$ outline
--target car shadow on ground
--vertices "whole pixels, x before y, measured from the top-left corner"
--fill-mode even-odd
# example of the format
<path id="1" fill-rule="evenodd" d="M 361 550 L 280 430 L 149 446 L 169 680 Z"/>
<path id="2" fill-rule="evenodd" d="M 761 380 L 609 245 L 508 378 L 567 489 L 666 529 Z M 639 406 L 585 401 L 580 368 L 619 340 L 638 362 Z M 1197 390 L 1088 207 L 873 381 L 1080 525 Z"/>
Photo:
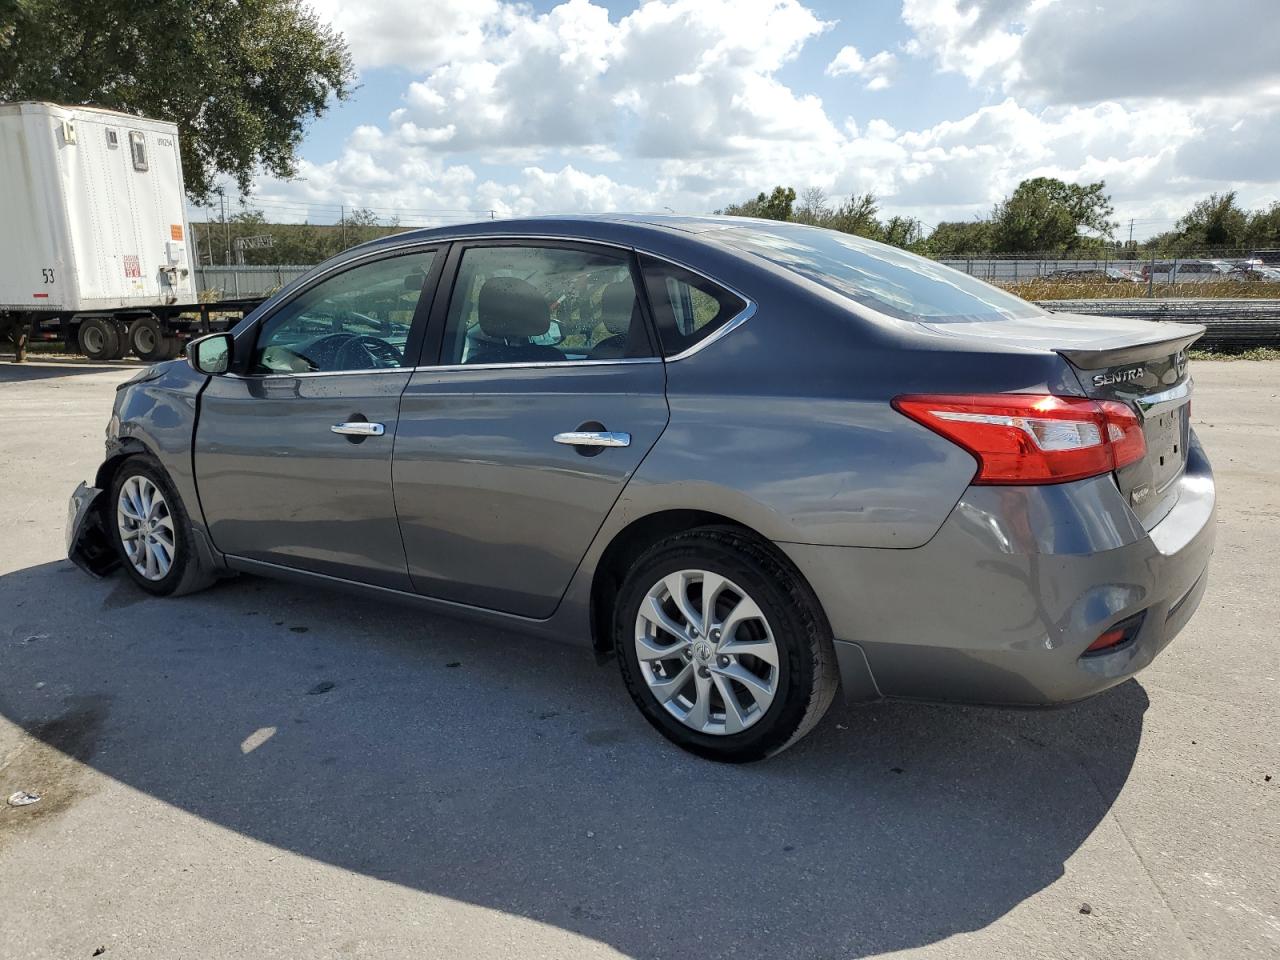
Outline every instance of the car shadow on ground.
<path id="1" fill-rule="evenodd" d="M 28 382 L 67 376 L 118 371 L 138 370 L 147 365 L 137 361 L 127 360 L 111 362 L 96 362 L 81 358 L 52 355 L 34 355 L 22 363 L 13 362 L 11 354 L 8 358 L 0 354 L 0 384 L 12 382 Z"/>
<path id="2" fill-rule="evenodd" d="M 598 940 L 632 956 L 862 956 L 927 944 L 990 924 L 1061 876 L 1064 863 L 1105 817 L 1129 773 L 1141 736 L 1146 694 L 1132 681 L 1088 702 L 1056 711 L 1002 711 L 904 704 L 835 708 L 810 738 L 771 762 L 735 767 L 700 761 L 665 744 L 635 712 L 612 665 L 598 666 L 586 652 L 341 595 L 244 577 L 180 601 L 151 600 L 119 576 L 94 582 L 63 561 L 0 576 L 0 602 L 10 615 L 0 634 L 0 712 L 59 752 L 184 811 L 278 847 L 375 878 L 540 921 Z"/>

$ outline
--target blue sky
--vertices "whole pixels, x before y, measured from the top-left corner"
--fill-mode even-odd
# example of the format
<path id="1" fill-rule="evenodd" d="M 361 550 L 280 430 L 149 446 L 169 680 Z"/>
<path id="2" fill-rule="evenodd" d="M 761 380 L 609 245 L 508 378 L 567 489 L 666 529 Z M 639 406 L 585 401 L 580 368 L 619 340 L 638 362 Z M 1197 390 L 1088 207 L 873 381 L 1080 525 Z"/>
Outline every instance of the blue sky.
<path id="1" fill-rule="evenodd" d="M 313 0 L 317 14 L 347 36 L 361 78 L 358 91 L 310 127 L 296 181 L 260 180 L 251 202 L 278 219 L 333 220 L 341 206 L 364 206 L 405 223 L 445 222 L 490 209 L 503 216 L 583 210 L 658 209 L 703 213 L 779 184 L 820 188 L 834 199 L 870 190 L 885 212 L 917 217 L 927 224 L 981 215 L 1026 176 L 1051 175 L 1079 181 L 1106 180 L 1120 221 L 1138 218 L 1137 236 L 1166 229 L 1189 204 L 1210 192 L 1236 188 L 1246 203 L 1260 205 L 1280 199 L 1274 155 L 1280 154 L 1280 61 L 1274 31 L 1239 31 L 1203 39 L 1203 5 L 1191 0 L 1128 0 L 1099 17 L 1097 0 L 865 0 L 843 3 L 794 0 L 650 0 L 646 3 L 581 0 L 511 4 L 496 0 L 371 0 L 363 5 Z M 1218 0 L 1220 22 L 1266 22 L 1275 14 L 1268 0 Z"/>

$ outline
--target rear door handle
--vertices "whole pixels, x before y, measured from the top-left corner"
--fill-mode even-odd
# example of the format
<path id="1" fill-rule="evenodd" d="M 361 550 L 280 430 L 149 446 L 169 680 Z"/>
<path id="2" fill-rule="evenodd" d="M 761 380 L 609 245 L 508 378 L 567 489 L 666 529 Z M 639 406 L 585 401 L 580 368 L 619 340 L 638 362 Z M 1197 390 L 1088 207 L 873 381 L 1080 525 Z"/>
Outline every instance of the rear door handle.
<path id="1" fill-rule="evenodd" d="M 629 447 L 631 440 L 630 433 L 603 431 L 571 431 L 556 434 L 553 439 L 557 443 L 581 447 L 594 447 L 598 448 L 613 447 Z"/>
<path id="2" fill-rule="evenodd" d="M 385 434 L 385 427 L 382 423 L 362 421 L 350 421 L 332 425 L 330 429 L 332 433 L 347 436 L 365 437 L 370 436 L 381 436 Z"/>

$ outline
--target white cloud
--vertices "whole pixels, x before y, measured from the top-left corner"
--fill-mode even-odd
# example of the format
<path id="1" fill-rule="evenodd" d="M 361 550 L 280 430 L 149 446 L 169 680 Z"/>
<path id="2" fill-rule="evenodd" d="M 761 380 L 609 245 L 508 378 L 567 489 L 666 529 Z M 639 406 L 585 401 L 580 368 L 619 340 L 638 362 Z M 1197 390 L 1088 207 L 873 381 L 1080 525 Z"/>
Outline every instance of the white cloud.
<path id="1" fill-rule="evenodd" d="M 589 0 L 570 0 L 544 13 L 494 0 L 439 0 L 427 8 L 391 0 L 373 12 L 334 8 L 362 67 L 390 64 L 413 71 L 401 101 L 384 124 L 360 126 L 331 163 L 302 163 L 300 182 L 263 181 L 260 195 L 279 203 L 338 203 L 388 209 L 496 210 L 499 215 L 672 207 L 683 212 L 705 212 L 781 184 L 821 187 L 833 196 L 874 191 L 886 212 L 915 216 L 929 223 L 983 213 L 1027 176 L 1045 175 L 1083 181 L 1106 180 L 1120 217 L 1175 215 L 1209 191 L 1239 187 L 1246 204 L 1280 198 L 1273 157 L 1280 152 L 1280 58 L 1259 55 L 1267 30 L 1233 31 L 1231 43 L 1205 41 L 1206 57 L 1167 68 L 1147 54 L 1145 37 L 1155 35 L 1172 50 L 1182 42 L 1166 31 L 1146 32 L 1142 24 L 1165 17 L 1191 37 L 1203 37 L 1203 17 L 1182 0 L 1133 0 L 1105 17 L 1077 0 L 903 0 L 903 22 L 911 32 L 905 60 L 885 50 L 867 58 L 847 43 L 825 67 L 830 78 L 856 77 L 869 89 L 882 89 L 911 70 L 936 69 L 963 76 L 973 87 L 973 105 L 938 123 L 906 125 L 894 116 L 890 91 L 881 117 L 835 117 L 820 97 L 781 79 L 811 40 L 833 27 L 795 0 L 651 0 L 617 21 Z M 1222 0 L 1214 19 L 1239 23 L 1232 11 L 1257 8 L 1259 0 Z M 1131 64 L 1103 33 L 1116 26 Z M 1227 64 L 1218 49 L 1240 48 L 1240 63 Z"/>
<path id="2" fill-rule="evenodd" d="M 942 70 L 960 73 L 972 82 L 996 79 L 1011 82 L 1016 78 L 1018 65 L 1015 57 L 1022 39 L 1016 29 L 1000 26 L 1001 20 L 1012 16 L 1030 5 L 1031 0 L 999 0 L 984 8 L 975 0 L 903 0 L 902 18 L 914 35 L 906 46 L 907 52 L 934 58 Z"/>
<path id="3" fill-rule="evenodd" d="M 826 75 L 833 77 L 852 75 L 865 79 L 867 90 L 874 91 L 888 88 L 890 84 L 890 76 L 897 65 L 897 58 L 889 51 L 881 51 L 868 59 L 864 58 L 854 46 L 848 45 L 841 49 L 825 69 Z"/>
<path id="4" fill-rule="evenodd" d="M 395 65 L 422 70 L 463 58 L 483 44 L 486 34 L 511 11 L 498 0 L 364 0 L 306 0 L 319 19 L 344 33 L 358 68 L 370 68 Z"/>
<path id="5" fill-rule="evenodd" d="M 1247 91 L 1276 94 L 1280 89 L 1280 41 L 1275 26 L 1276 0 L 1220 0 L 1209 8 L 1200 0 L 1148 0 L 1104 5 L 1096 0 L 904 0 L 902 16 L 913 35 L 907 51 L 933 60 L 942 71 L 960 73 L 972 82 L 990 84 L 1039 103 L 1093 103 L 1107 99 L 1142 99 L 1194 101 Z"/>
<path id="6" fill-rule="evenodd" d="M 755 142 L 834 133 L 817 97 L 796 95 L 773 76 L 810 39 L 828 26 L 794 0 L 653 0 L 614 24 L 606 9 L 584 0 L 570 0 L 541 15 L 521 8 L 505 8 L 481 42 L 451 61 L 433 67 L 409 87 L 404 104 L 390 119 L 409 141 L 453 152 L 512 146 L 528 149 L 604 146 L 630 136 L 631 152 L 643 156 L 692 156 L 751 148 Z"/>

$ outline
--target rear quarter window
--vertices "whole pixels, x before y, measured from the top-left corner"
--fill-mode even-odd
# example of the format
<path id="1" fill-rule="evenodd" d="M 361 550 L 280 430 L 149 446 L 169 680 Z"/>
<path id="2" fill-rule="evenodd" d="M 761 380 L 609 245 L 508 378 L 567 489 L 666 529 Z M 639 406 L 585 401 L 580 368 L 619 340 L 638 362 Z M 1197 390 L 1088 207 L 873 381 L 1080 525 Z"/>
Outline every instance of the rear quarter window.
<path id="1" fill-rule="evenodd" d="M 752 254 L 817 283 L 875 311 L 900 320 L 936 323 L 1028 318 L 1046 315 L 1044 311 L 1024 300 L 976 278 L 904 250 L 836 231 L 786 223 L 768 223 L 745 220 L 722 231 L 716 238 L 724 244 Z"/>
<path id="2" fill-rule="evenodd" d="M 641 254 L 641 263 L 645 284 L 659 334 L 664 356 L 671 357 L 682 353 L 711 336 L 746 309 L 747 302 L 736 294 L 693 272 L 661 260 Z"/>

